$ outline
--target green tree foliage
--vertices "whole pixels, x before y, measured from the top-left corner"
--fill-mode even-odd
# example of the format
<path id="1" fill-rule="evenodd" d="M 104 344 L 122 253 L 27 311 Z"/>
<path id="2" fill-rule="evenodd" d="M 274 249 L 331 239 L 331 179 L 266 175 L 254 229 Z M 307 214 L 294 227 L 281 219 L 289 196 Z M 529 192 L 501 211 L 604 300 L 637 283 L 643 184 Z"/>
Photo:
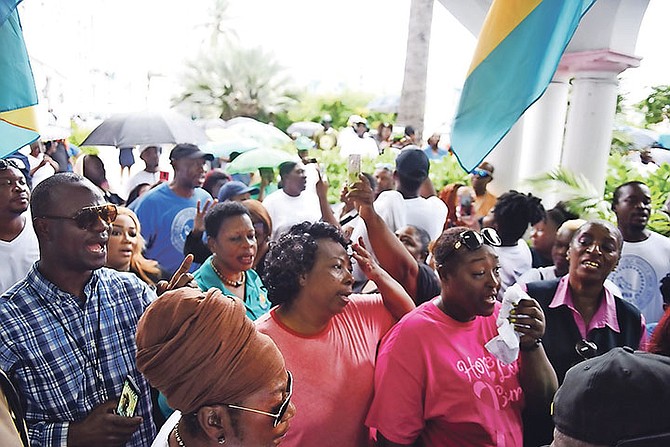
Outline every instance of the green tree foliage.
<path id="1" fill-rule="evenodd" d="M 616 218 L 611 208 L 613 193 L 617 186 L 630 181 L 636 180 L 643 181 L 650 189 L 652 196 L 652 212 L 648 223 L 649 229 L 670 237 L 670 218 L 664 210 L 664 205 L 670 185 L 670 165 L 664 164 L 646 178 L 641 176 L 622 155 L 613 154 L 609 157 L 605 189 L 604 193 L 601 197 L 586 178 L 562 168 L 558 168 L 550 172 L 528 180 L 529 185 L 535 190 L 559 194 L 566 204 L 568 209 L 583 218 L 600 218 L 616 223 Z"/>
<path id="2" fill-rule="evenodd" d="M 651 125 L 660 123 L 664 121 L 670 120 L 670 86 L 666 85 L 662 85 L 652 87 L 652 93 L 642 101 L 635 106 L 644 113 L 644 117 L 647 127 Z"/>
<path id="3" fill-rule="evenodd" d="M 189 62 L 182 79 L 183 91 L 174 101 L 176 105 L 186 107 L 193 115 L 201 117 L 212 117 L 217 116 L 226 120 L 238 116 L 248 116 L 267 122 L 274 115 L 286 109 L 295 99 L 288 89 L 289 79 L 283 75 L 283 69 L 271 54 L 260 48 L 249 49 L 233 46 L 220 46 L 201 51 L 197 58 Z"/>

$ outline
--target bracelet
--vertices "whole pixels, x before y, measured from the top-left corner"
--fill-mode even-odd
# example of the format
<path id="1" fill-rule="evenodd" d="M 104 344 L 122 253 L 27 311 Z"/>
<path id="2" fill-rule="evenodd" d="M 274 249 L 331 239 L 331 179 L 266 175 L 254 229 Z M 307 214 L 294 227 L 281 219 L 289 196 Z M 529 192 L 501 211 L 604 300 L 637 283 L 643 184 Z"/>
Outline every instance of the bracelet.
<path id="1" fill-rule="evenodd" d="M 540 347 L 542 344 L 542 340 L 543 339 L 539 338 L 537 340 L 536 338 L 532 345 L 528 346 L 525 347 L 521 345 L 519 346 L 521 351 L 524 352 L 533 351 Z"/>

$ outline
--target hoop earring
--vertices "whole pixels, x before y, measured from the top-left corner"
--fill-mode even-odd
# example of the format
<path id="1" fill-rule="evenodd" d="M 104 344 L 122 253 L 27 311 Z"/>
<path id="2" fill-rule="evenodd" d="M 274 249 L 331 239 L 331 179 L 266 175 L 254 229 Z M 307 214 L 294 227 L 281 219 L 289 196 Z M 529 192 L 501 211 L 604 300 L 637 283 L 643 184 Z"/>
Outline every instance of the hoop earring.
<path id="1" fill-rule="evenodd" d="M 222 436 L 218 438 L 218 444 L 223 444 L 227 441 L 225 441 L 225 436 Z"/>

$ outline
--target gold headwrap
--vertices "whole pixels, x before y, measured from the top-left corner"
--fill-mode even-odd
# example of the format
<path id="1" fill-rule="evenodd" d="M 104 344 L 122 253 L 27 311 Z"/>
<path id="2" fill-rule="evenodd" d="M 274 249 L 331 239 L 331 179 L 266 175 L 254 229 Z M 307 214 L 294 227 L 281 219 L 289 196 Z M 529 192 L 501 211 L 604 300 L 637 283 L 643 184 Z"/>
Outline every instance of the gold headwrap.
<path id="1" fill-rule="evenodd" d="M 223 295 L 220 290 L 212 288 L 206 294 L 194 288 L 181 288 L 164 294 L 149 306 L 139 321 L 136 335 L 137 351 L 137 366 L 152 386 L 158 389 L 165 395 L 170 406 L 185 413 L 192 412 L 204 405 L 240 402 L 246 397 L 266 386 L 286 372 L 282 354 L 270 338 L 256 331 L 252 321 L 246 317 L 244 304 L 237 298 Z"/>

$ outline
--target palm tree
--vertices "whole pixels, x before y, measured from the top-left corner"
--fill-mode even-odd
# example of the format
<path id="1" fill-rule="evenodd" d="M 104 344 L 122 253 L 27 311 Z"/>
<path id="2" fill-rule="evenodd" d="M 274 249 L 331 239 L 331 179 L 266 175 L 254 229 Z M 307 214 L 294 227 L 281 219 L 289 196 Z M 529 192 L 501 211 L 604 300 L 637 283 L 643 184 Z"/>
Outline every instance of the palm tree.
<path id="1" fill-rule="evenodd" d="M 288 90 L 289 79 L 282 74 L 283 69 L 271 54 L 259 48 L 246 49 L 236 46 L 229 46 L 225 48 L 220 47 L 201 52 L 196 59 L 187 64 L 187 70 L 182 78 L 183 92 L 173 101 L 179 106 L 188 109 L 191 114 L 202 117 L 217 116 L 224 119 L 228 119 L 238 116 L 248 116 L 266 120 L 273 114 L 284 110 L 295 101 Z"/>
<path id="2" fill-rule="evenodd" d="M 404 77 L 399 106 L 397 122 L 406 126 L 412 125 L 420 135 L 423 129 L 425 108 L 428 60 L 433 8 L 433 0 L 412 0 L 411 2 Z"/>

